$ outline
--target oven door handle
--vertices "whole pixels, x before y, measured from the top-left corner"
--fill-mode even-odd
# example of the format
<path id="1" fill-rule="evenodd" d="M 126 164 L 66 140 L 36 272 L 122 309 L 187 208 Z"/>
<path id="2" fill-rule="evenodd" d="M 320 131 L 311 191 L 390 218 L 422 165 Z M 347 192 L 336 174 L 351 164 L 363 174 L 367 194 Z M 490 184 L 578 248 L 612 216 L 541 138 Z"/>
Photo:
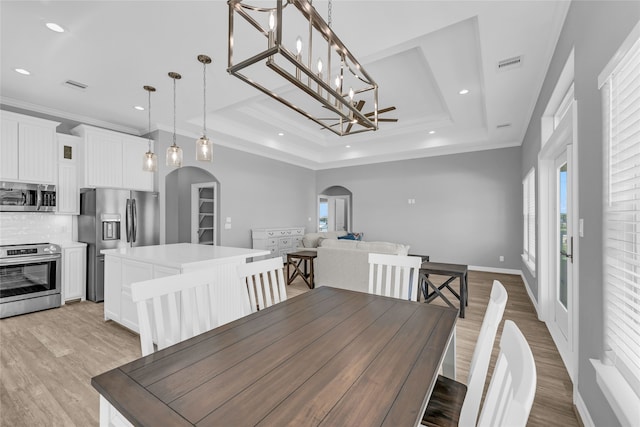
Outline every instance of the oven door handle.
<path id="1" fill-rule="evenodd" d="M 52 254 L 54 255 L 49 255 L 26 257 L 20 257 L 0 260 L 0 266 L 20 264 L 39 263 L 41 262 L 56 261 L 61 259 L 61 254 Z"/>

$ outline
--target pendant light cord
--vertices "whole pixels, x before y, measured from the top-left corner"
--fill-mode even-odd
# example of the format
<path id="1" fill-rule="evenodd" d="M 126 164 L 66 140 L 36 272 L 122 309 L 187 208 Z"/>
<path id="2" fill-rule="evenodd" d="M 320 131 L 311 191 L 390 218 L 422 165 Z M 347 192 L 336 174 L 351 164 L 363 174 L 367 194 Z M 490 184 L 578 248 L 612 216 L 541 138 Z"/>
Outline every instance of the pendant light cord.
<path id="1" fill-rule="evenodd" d="M 207 130 L 206 121 L 206 69 L 206 62 L 203 62 L 203 136 L 206 137 L 206 128 Z"/>
<path id="2" fill-rule="evenodd" d="M 175 148 L 176 144 L 176 79 L 177 78 L 173 77 L 173 145 Z"/>
<path id="3" fill-rule="evenodd" d="M 148 94 L 148 152 L 151 152 L 151 101 L 151 92 L 149 89 Z"/>

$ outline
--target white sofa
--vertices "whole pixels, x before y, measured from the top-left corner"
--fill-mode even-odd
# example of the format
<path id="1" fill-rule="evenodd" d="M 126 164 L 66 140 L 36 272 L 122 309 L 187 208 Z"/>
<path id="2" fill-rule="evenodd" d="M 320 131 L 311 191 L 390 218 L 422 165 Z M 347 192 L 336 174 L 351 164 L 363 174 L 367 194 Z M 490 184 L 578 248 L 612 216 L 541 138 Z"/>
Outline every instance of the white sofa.
<path id="1" fill-rule="evenodd" d="M 315 268 L 315 286 L 328 286 L 363 292 L 368 292 L 368 278 L 369 270 L 368 257 L 369 253 L 376 253 L 400 255 L 408 255 L 409 245 L 386 242 L 370 242 L 349 240 L 327 239 L 321 241 L 318 247 Z"/>
<path id="2" fill-rule="evenodd" d="M 334 240 L 338 240 L 338 238 L 349 234 L 345 231 L 332 231 L 330 232 L 324 232 L 308 233 L 304 235 L 297 250 L 308 250 L 315 251 L 321 242 L 326 239 Z"/>

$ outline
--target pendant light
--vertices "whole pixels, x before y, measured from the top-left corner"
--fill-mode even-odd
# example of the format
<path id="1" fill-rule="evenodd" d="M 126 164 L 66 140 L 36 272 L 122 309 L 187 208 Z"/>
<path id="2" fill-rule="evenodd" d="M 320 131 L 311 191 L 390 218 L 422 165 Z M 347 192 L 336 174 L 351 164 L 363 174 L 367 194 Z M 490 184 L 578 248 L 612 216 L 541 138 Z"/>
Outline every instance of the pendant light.
<path id="1" fill-rule="evenodd" d="M 212 154 L 212 143 L 206 135 L 207 130 L 206 127 L 206 117 L 207 113 L 206 108 L 206 65 L 211 63 L 211 57 L 204 55 L 198 55 L 197 60 L 203 64 L 203 132 L 201 137 L 196 142 L 196 159 L 199 161 L 206 161 L 211 162 L 213 157 Z"/>
<path id="2" fill-rule="evenodd" d="M 144 154 L 143 161 L 143 171 L 154 172 L 157 170 L 157 158 L 156 154 L 152 151 L 151 128 L 151 93 L 157 91 L 154 87 L 146 85 L 142 88 L 148 92 L 148 151 Z"/>
<path id="3" fill-rule="evenodd" d="M 169 77 L 173 79 L 173 142 L 171 146 L 167 149 L 166 158 L 166 165 L 172 167 L 178 168 L 182 166 L 183 154 L 182 150 L 176 143 L 176 80 L 181 79 L 181 75 L 175 72 L 168 72 Z"/>

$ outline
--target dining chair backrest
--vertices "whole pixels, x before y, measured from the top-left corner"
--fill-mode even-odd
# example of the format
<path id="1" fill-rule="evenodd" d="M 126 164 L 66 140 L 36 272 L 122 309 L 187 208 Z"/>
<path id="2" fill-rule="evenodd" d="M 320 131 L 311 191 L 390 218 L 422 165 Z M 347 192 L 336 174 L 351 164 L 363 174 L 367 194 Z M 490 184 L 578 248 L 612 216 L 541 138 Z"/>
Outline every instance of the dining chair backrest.
<path id="1" fill-rule="evenodd" d="M 283 261 L 281 256 L 239 265 L 237 269 L 239 276 L 246 285 L 249 299 L 251 312 L 255 312 L 287 299 L 286 288 L 283 271 Z"/>
<path id="2" fill-rule="evenodd" d="M 500 350 L 496 364 L 486 395 L 477 427 L 505 426 L 518 427 L 526 425 L 535 395 L 536 385 L 536 368 L 531 350 L 524 336 L 514 322 L 506 319 L 500 342 Z"/>
<path id="3" fill-rule="evenodd" d="M 416 302 L 418 293 L 418 279 L 419 271 L 422 261 L 422 257 L 370 253 L 368 257 L 369 267 L 369 283 L 368 292 L 373 294 L 411 300 Z"/>
<path id="4" fill-rule="evenodd" d="M 219 283 L 212 279 L 218 275 L 210 269 L 202 269 L 191 272 L 133 283 L 131 287 L 132 299 L 137 308 L 142 355 L 145 356 L 154 352 L 154 342 L 159 350 L 187 339 L 250 313 L 248 298 L 239 281 L 235 283 Z"/>
<path id="5" fill-rule="evenodd" d="M 467 383 L 467 391 L 461 409 L 459 421 L 459 426 L 475 426 L 479 411 L 495 339 L 499 325 L 502 320 L 508 297 L 507 291 L 499 281 L 494 280 L 489 300 L 471 361 Z"/>

